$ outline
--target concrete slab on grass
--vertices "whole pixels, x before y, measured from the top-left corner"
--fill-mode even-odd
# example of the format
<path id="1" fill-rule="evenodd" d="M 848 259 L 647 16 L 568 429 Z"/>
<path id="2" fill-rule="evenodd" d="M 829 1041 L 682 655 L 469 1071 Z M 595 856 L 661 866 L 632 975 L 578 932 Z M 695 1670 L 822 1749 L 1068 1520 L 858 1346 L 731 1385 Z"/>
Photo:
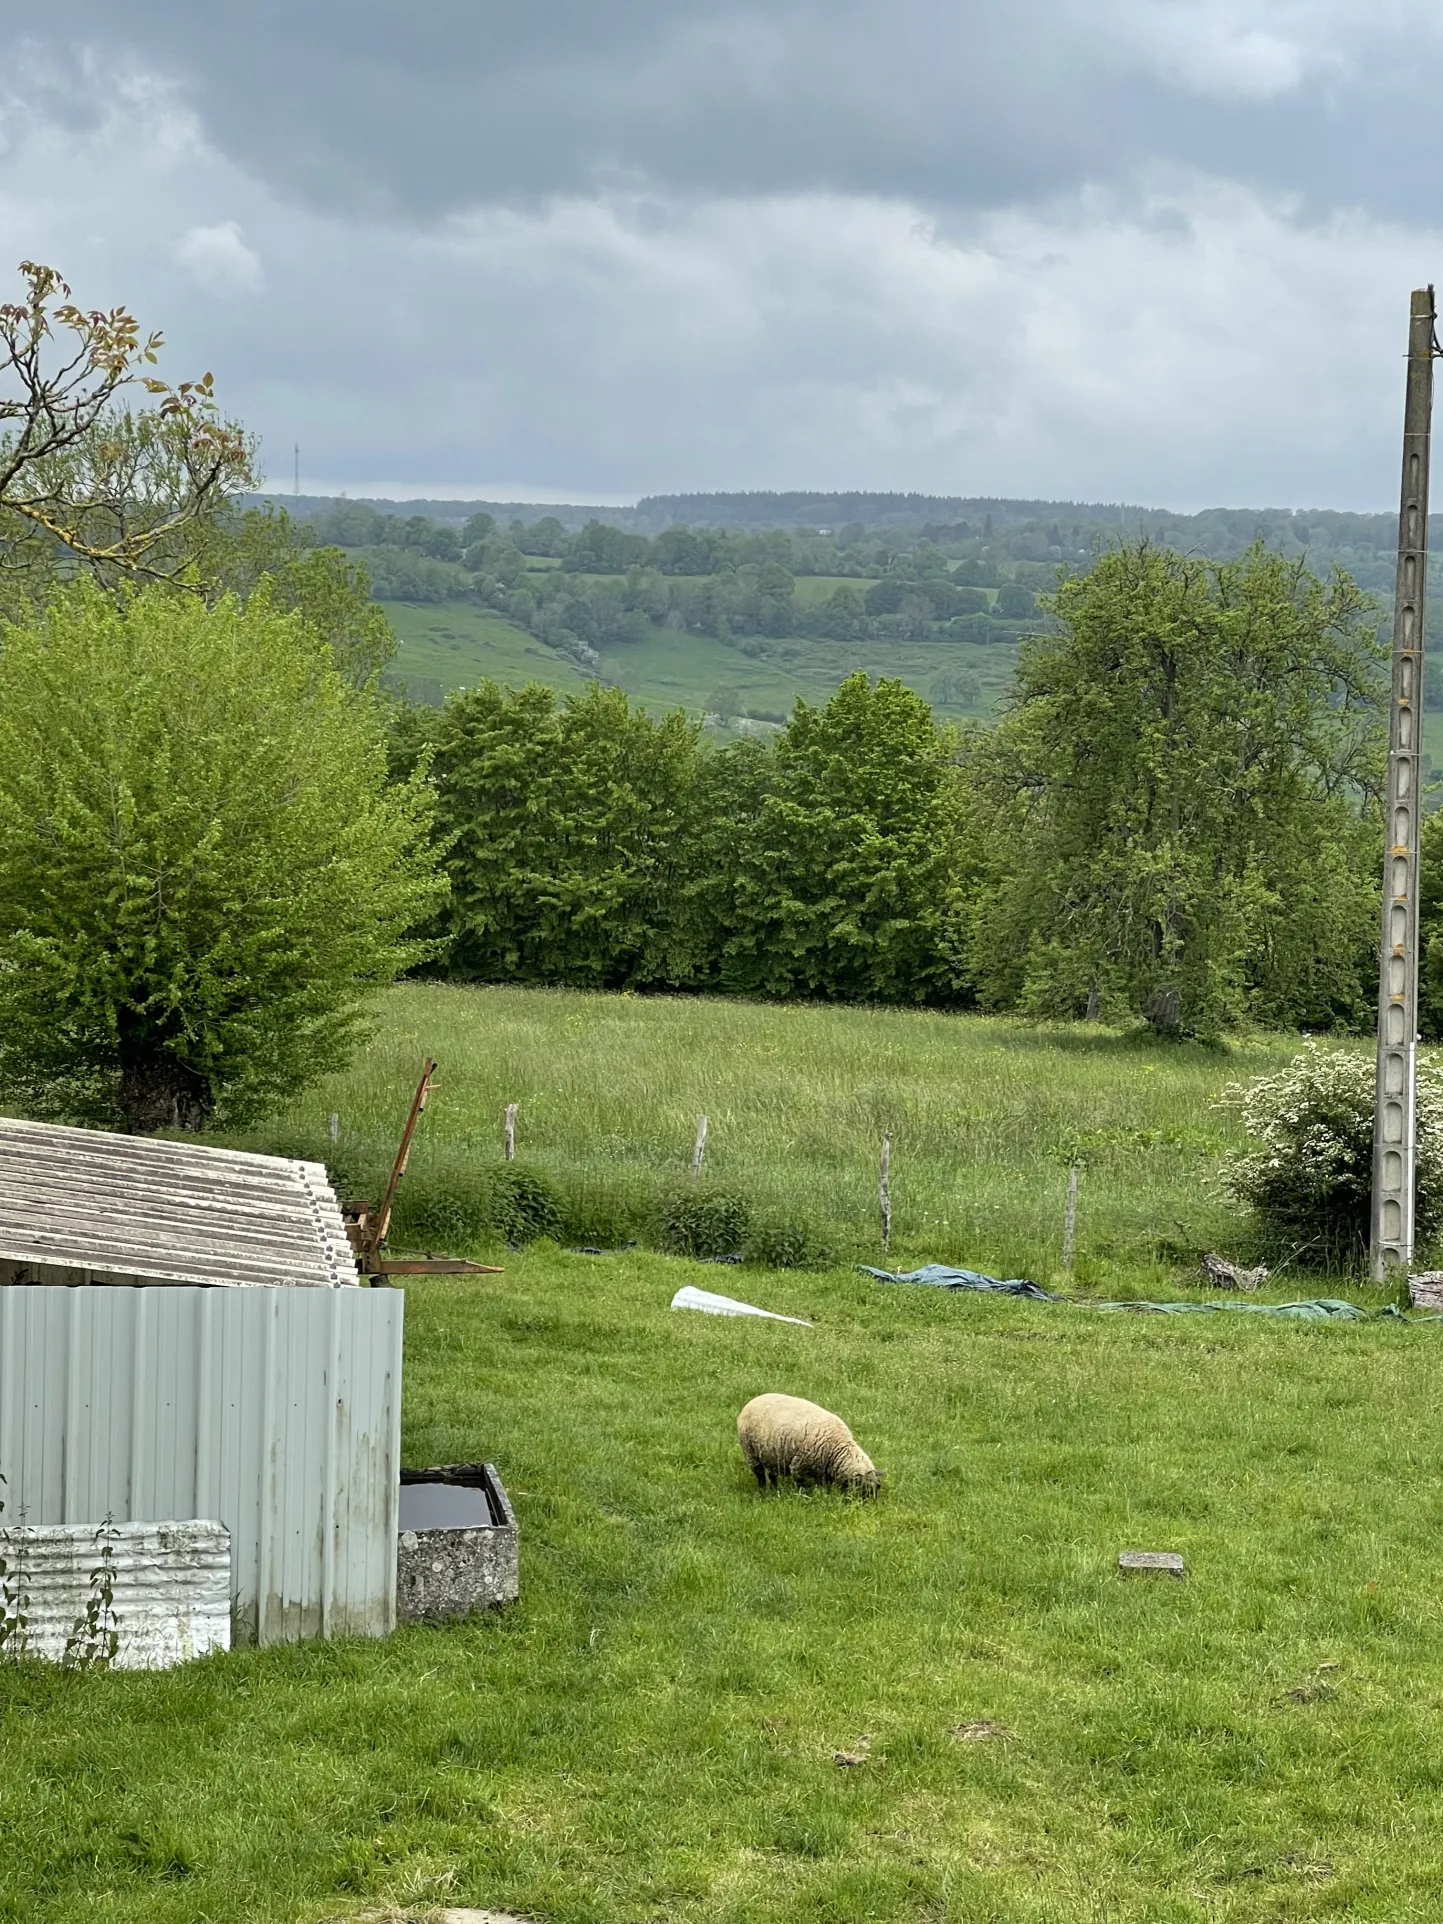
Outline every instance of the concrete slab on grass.
<path id="1" fill-rule="evenodd" d="M 349 1918 L 329 1918 L 326 1924 L 535 1924 L 535 1918 L 522 1918 L 513 1911 L 363 1911 Z"/>
<path id="2" fill-rule="evenodd" d="M 1172 1552 L 1125 1551 L 1119 1554 L 1118 1564 L 1121 1571 L 1142 1571 L 1159 1572 L 1182 1578 L 1185 1574 L 1184 1560 L 1181 1554 Z"/>
<path id="3" fill-rule="evenodd" d="M 525 1920 L 514 1914 L 502 1913 L 490 1910 L 462 1909 L 451 1908 L 440 1913 L 439 1924 L 529 1924 Z"/>
<path id="4" fill-rule="evenodd" d="M 422 1910 L 404 1910 L 372 1911 L 343 1918 L 329 1920 L 327 1924 L 535 1924 L 535 1920 L 528 1920 L 517 1915 L 488 1909 L 450 1908 L 439 1910 L 427 1908 Z"/>

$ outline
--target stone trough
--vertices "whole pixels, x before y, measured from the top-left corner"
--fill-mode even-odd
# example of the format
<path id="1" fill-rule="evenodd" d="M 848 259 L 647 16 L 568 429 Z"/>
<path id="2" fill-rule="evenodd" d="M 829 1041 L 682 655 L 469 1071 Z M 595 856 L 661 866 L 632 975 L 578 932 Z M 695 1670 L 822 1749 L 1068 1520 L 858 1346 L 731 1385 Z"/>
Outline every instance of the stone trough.
<path id="1" fill-rule="evenodd" d="M 402 1621 L 440 1621 L 464 1617 L 472 1611 L 513 1601 L 518 1593 L 518 1533 L 515 1515 L 493 1464 L 470 1464 L 401 1471 L 397 1552 L 397 1616 Z"/>

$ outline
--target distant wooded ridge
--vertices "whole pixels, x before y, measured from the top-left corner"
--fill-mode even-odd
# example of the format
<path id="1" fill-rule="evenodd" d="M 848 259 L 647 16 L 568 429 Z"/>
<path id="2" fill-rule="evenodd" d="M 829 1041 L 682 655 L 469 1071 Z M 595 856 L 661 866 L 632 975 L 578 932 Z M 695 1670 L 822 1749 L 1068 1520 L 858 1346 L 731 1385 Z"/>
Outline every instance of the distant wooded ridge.
<path id="1" fill-rule="evenodd" d="M 342 500 L 362 501 L 384 514 L 461 522 L 478 513 L 490 513 L 499 524 L 553 518 L 571 533 L 594 521 L 633 532 L 654 534 L 679 525 L 754 530 L 795 529 L 839 531 L 848 526 L 951 532 L 963 521 L 980 534 L 989 519 L 997 532 L 1033 521 L 1058 519 L 1131 533 L 1150 533 L 1177 546 L 1192 535 L 1209 547 L 1221 536 L 1236 547 L 1287 532 L 1305 547 L 1315 529 L 1330 548 L 1342 542 L 1378 548 L 1396 543 L 1397 517 L 1395 512 L 1363 513 L 1331 509 L 1212 508 L 1189 514 L 1131 504 L 926 495 L 920 493 L 762 492 L 648 495 L 631 507 L 482 500 L 392 499 L 271 493 L 252 497 L 255 503 L 275 505 L 305 519 L 332 509 Z"/>

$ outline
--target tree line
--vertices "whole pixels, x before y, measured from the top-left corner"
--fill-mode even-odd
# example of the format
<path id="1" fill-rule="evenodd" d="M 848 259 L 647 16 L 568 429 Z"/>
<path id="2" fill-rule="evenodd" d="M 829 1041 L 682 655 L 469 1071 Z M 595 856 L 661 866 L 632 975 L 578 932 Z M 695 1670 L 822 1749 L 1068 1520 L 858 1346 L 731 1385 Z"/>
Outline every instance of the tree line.
<path id="1" fill-rule="evenodd" d="M 600 686 L 566 702 L 540 686 L 509 693 L 487 683 L 453 697 L 440 713 L 403 712 L 392 740 L 397 770 L 430 780 L 450 897 L 430 928 L 436 969 L 455 979 L 882 1001 L 1148 1023 L 1160 1031 L 1210 1036 L 1243 1022 L 1325 1029 L 1367 1026 L 1376 992 L 1385 681 L 1374 604 L 1342 573 L 1327 581 L 1259 546 L 1229 564 L 1198 561 L 1143 542 L 1119 547 L 1058 591 L 1052 631 L 1024 643 L 1012 703 L 998 726 L 944 727 L 902 682 L 853 675 L 823 707 L 800 704 L 774 740 L 710 749 L 682 715 L 652 718 Z M 1429 991 L 1443 1014 L 1443 842 L 1429 830 Z"/>
<path id="2" fill-rule="evenodd" d="M 662 537 L 674 548 L 687 533 L 701 538 L 694 558 L 711 551 L 724 566 L 727 541 L 765 536 L 787 545 L 736 558 L 782 560 L 796 575 L 885 572 L 885 554 L 927 545 L 939 548 L 950 561 L 984 558 L 997 577 L 1048 588 L 1057 564 L 1087 559 L 1100 548 L 1139 538 L 1214 560 L 1237 559 L 1257 541 L 1291 559 L 1304 554 L 1316 573 L 1341 564 L 1370 592 L 1390 592 L 1397 531 L 1395 515 L 1327 510 L 1207 509 L 1191 514 L 1126 505 L 872 494 L 835 495 L 758 493 L 649 497 L 630 509 L 560 509 L 533 519 L 491 504 L 458 505 L 454 516 L 403 511 L 406 504 L 308 500 L 299 511 L 323 530 L 323 539 L 347 547 L 369 544 L 422 548 L 434 541 L 438 558 L 458 561 L 479 521 L 501 529 L 526 552 L 561 558 L 568 542 L 590 527 L 586 546 L 594 551 L 606 541 L 594 532 L 601 526 L 629 537 Z M 651 560 L 654 550 L 616 548 L 622 568 Z"/>
<path id="3" fill-rule="evenodd" d="M 817 638 L 844 643 L 929 640 L 1008 644 L 1038 618 L 1037 591 L 1055 584 L 1056 567 L 1011 565 L 969 553 L 958 561 L 931 541 L 858 532 L 856 541 L 816 536 L 676 528 L 650 538 L 595 521 L 571 534 L 554 517 L 500 531 L 489 514 L 474 515 L 459 528 L 422 516 L 385 516 L 366 503 L 344 503 L 304 524 L 317 542 L 339 545 L 366 571 L 377 599 L 417 602 L 471 599 L 515 622 L 584 669 L 596 669 L 605 655 L 664 629 L 722 638 Z M 819 576 L 834 580 L 825 596 L 798 595 L 798 581 Z"/>

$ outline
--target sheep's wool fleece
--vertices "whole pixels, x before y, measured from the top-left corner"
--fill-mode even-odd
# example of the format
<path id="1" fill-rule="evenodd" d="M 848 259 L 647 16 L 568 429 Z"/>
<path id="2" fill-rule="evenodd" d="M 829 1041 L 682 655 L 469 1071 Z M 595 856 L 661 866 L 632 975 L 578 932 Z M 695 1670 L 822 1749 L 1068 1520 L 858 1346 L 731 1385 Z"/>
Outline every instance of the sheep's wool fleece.
<path id="1" fill-rule="evenodd" d="M 799 1482 L 822 1482 L 877 1487 L 878 1473 L 842 1418 L 807 1400 L 780 1393 L 767 1393 L 753 1398 L 738 1415 L 738 1439 L 748 1467 L 763 1481 L 785 1476 Z"/>

